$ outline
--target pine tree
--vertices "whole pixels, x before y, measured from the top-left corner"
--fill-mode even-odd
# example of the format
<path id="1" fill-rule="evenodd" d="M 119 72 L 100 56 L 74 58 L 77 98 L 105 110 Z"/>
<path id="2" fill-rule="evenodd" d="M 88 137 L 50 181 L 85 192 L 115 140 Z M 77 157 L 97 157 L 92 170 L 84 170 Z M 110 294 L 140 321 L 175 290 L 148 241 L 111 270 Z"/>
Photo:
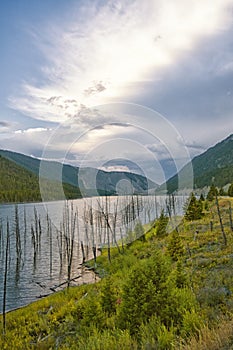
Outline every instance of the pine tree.
<path id="1" fill-rule="evenodd" d="M 213 183 L 210 187 L 210 189 L 207 195 L 207 199 L 208 201 L 212 201 L 214 200 L 216 195 L 218 195 L 218 191 L 215 185 Z"/>
<path id="2" fill-rule="evenodd" d="M 200 219 L 203 215 L 202 208 L 202 202 L 197 200 L 194 194 L 192 193 L 191 192 L 191 196 L 188 202 L 188 205 L 185 214 L 185 219 L 190 221 L 192 220 L 196 220 Z"/>
<path id="3" fill-rule="evenodd" d="M 116 309 L 117 299 L 117 297 L 115 289 L 113 285 L 113 282 L 110 277 L 108 277 L 103 281 L 101 289 L 101 305 L 103 310 L 108 314 L 115 313 Z"/>
<path id="4" fill-rule="evenodd" d="M 204 202 L 205 200 L 203 193 L 201 193 L 199 200 L 200 201 Z"/>
<path id="5" fill-rule="evenodd" d="M 136 239 L 141 237 L 141 235 L 142 237 L 144 233 L 144 229 L 141 222 L 139 221 L 138 221 L 135 226 L 134 230 L 136 238 Z"/>
<path id="6" fill-rule="evenodd" d="M 162 209 L 157 225 L 157 236 L 162 237 L 165 235 L 166 235 L 166 228 L 169 220 L 167 216 L 164 214 L 164 210 Z"/>
<path id="7" fill-rule="evenodd" d="M 228 189 L 228 196 L 233 197 L 233 184 L 232 182 Z"/>
<path id="8" fill-rule="evenodd" d="M 130 330 L 131 334 L 137 334 L 140 324 L 148 321 L 153 314 L 163 322 L 168 322 L 172 323 L 172 315 L 174 308 L 170 307 L 174 302 L 174 295 L 173 290 L 175 281 L 170 278 L 171 268 L 169 261 L 161 252 L 156 252 L 152 257 L 146 260 L 139 261 L 132 269 L 123 287 L 122 301 L 118 317 L 120 327 L 125 328 L 126 326 Z M 161 306 L 166 305 L 166 308 Z"/>
<path id="9" fill-rule="evenodd" d="M 181 239 L 179 234 L 176 230 L 172 232 L 170 241 L 168 245 L 168 252 L 171 257 L 174 261 L 177 261 L 183 256 L 184 252 L 184 247 Z"/>
<path id="10" fill-rule="evenodd" d="M 223 188 L 222 186 L 219 191 L 219 195 L 221 196 L 225 196 L 226 194 L 226 193 Z"/>

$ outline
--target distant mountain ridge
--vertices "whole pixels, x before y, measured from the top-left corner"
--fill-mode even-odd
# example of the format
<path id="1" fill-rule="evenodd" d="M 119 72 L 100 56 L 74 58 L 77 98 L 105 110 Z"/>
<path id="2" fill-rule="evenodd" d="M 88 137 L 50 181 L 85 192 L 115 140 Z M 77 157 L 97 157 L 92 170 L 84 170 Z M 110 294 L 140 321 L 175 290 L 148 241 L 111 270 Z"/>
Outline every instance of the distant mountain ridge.
<path id="1" fill-rule="evenodd" d="M 116 171 L 108 172 L 92 168 L 82 168 L 82 169 L 67 164 L 63 164 L 53 161 L 43 161 L 42 173 L 40 173 L 40 168 L 41 160 L 15 152 L 4 150 L 0 150 L 0 155 L 38 176 L 42 175 L 46 179 L 54 181 L 60 181 L 60 173 L 62 177 L 62 182 L 77 188 L 81 186 L 82 195 L 91 195 L 116 194 L 120 191 L 124 191 L 137 194 L 142 193 L 146 193 L 149 189 L 158 187 L 155 183 L 141 175 L 123 171 Z M 119 183 L 121 188 L 119 190 Z"/>
<path id="2" fill-rule="evenodd" d="M 200 189 L 206 186 L 210 186 L 213 181 L 216 186 L 221 187 L 233 182 L 233 133 L 230 136 L 213 146 L 208 149 L 200 155 L 197 156 L 192 159 L 191 163 L 193 170 L 194 182 L 193 180 L 194 189 L 198 188 Z M 190 162 L 181 169 L 179 173 L 173 176 L 165 183 L 159 187 L 158 191 L 165 191 L 166 188 L 169 194 L 177 191 L 178 187 L 178 176 L 185 178 L 189 172 L 187 170 L 190 166 Z"/>

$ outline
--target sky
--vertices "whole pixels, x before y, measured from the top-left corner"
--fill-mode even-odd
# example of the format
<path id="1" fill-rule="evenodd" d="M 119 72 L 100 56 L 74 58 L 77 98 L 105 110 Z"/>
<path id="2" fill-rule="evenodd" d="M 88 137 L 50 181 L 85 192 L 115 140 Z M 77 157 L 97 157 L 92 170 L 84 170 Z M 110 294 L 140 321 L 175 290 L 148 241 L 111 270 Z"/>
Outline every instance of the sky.
<path id="1" fill-rule="evenodd" d="M 0 1 L 0 77 L 0 148 L 15 151 L 36 157 L 54 159 L 80 166 L 94 166 L 107 170 L 128 170 L 140 172 L 160 183 L 193 158 L 232 133 L 233 89 L 233 0 L 144 0 L 105 1 L 101 0 L 55 0 L 40 1 L 32 0 Z"/>

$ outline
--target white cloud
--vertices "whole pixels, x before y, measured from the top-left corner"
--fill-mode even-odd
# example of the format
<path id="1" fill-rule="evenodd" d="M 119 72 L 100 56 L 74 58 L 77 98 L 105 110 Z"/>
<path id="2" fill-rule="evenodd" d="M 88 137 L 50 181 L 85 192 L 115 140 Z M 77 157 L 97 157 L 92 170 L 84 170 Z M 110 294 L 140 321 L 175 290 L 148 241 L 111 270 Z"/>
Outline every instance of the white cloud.
<path id="1" fill-rule="evenodd" d="M 14 133 L 17 134 L 22 134 L 29 133 L 27 134 L 31 133 L 29 134 L 36 133 L 47 132 L 53 130 L 50 128 L 44 128 L 38 127 L 36 128 L 20 129 L 15 131 Z"/>
<path id="2" fill-rule="evenodd" d="M 123 172 L 121 171 L 126 172 L 130 172 L 130 169 L 126 166 L 122 166 L 124 165 L 120 166 L 116 165 L 117 166 L 103 166 L 98 169 L 108 172 L 118 171 Z"/>
<path id="3" fill-rule="evenodd" d="M 49 24 L 42 34 L 37 34 L 35 38 L 46 59 L 50 62 L 43 70 L 43 80 L 48 83 L 29 84 L 25 82 L 22 95 L 11 98 L 10 106 L 36 119 L 62 122 L 77 114 L 83 104 L 90 106 L 106 103 L 116 98 L 123 98 L 130 93 L 129 86 L 150 79 L 151 73 L 164 67 L 175 63 L 177 59 L 184 51 L 193 49 L 198 41 L 205 36 L 213 34 L 223 29 L 229 24 L 227 10 L 228 5 L 233 4 L 231 0 L 198 0 L 167 0 L 166 2 L 158 0 L 133 0 L 115 1 L 111 0 L 99 8 L 96 1 L 83 2 L 81 7 L 76 10 L 72 9 L 73 15 L 69 23 Z"/>

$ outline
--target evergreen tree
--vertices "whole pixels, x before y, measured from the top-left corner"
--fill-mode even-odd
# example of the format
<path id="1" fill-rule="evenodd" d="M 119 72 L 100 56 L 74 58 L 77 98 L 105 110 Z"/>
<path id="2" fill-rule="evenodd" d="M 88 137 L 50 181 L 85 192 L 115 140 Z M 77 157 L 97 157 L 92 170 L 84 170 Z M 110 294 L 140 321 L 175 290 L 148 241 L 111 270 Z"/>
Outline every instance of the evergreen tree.
<path id="1" fill-rule="evenodd" d="M 176 230 L 172 232 L 170 241 L 168 245 L 168 252 L 171 257 L 174 261 L 177 261 L 183 256 L 184 252 L 184 247 L 180 236 L 178 232 Z"/>
<path id="2" fill-rule="evenodd" d="M 135 226 L 134 230 L 136 238 L 136 239 L 141 237 L 141 235 L 142 237 L 144 233 L 144 229 L 141 222 L 139 221 L 138 221 Z"/>
<path id="3" fill-rule="evenodd" d="M 157 230 L 156 230 L 158 238 L 159 237 L 164 237 L 162 236 L 166 235 L 166 229 L 169 219 L 164 213 L 164 209 L 162 209 L 160 216 L 157 223 Z"/>
<path id="4" fill-rule="evenodd" d="M 219 191 L 219 195 L 221 196 L 225 196 L 226 194 L 226 193 L 223 188 L 222 186 Z"/>
<path id="5" fill-rule="evenodd" d="M 228 196 L 233 197 L 233 184 L 232 182 L 228 189 Z"/>
<path id="6" fill-rule="evenodd" d="M 192 193 L 191 192 L 191 196 L 188 202 L 187 208 L 185 214 L 185 219 L 190 220 L 196 220 L 200 219 L 203 215 L 202 208 L 202 202 L 197 200 L 194 194 Z"/>
<path id="7" fill-rule="evenodd" d="M 184 266 L 182 264 L 181 260 L 178 260 L 177 263 L 175 273 L 176 280 L 176 284 L 178 288 L 184 288 L 187 284 L 188 286 L 188 279 L 186 274 L 184 270 Z"/>
<path id="8" fill-rule="evenodd" d="M 204 202 L 205 200 L 203 193 L 201 193 L 199 200 L 199 201 Z"/>
<path id="9" fill-rule="evenodd" d="M 130 330 L 131 334 L 136 334 L 141 324 L 148 321 L 152 315 L 156 315 L 163 323 L 173 324 L 172 316 L 174 308 L 168 306 L 174 302 L 174 298 L 173 290 L 175 281 L 170 278 L 171 271 L 171 267 L 166 257 L 157 251 L 155 255 L 147 260 L 139 261 L 136 266 L 133 267 L 130 274 L 123 287 L 123 292 L 122 301 L 118 318 L 120 326 L 123 328 L 127 327 Z"/>
<path id="10" fill-rule="evenodd" d="M 210 201 L 214 200 L 215 196 L 218 195 L 218 191 L 215 185 L 213 183 L 210 187 L 209 191 L 207 195 L 207 200 Z"/>
<path id="11" fill-rule="evenodd" d="M 115 313 L 116 309 L 117 297 L 115 289 L 113 285 L 113 282 L 110 277 L 108 277 L 103 281 L 101 289 L 101 305 L 103 310 L 108 314 Z"/>

